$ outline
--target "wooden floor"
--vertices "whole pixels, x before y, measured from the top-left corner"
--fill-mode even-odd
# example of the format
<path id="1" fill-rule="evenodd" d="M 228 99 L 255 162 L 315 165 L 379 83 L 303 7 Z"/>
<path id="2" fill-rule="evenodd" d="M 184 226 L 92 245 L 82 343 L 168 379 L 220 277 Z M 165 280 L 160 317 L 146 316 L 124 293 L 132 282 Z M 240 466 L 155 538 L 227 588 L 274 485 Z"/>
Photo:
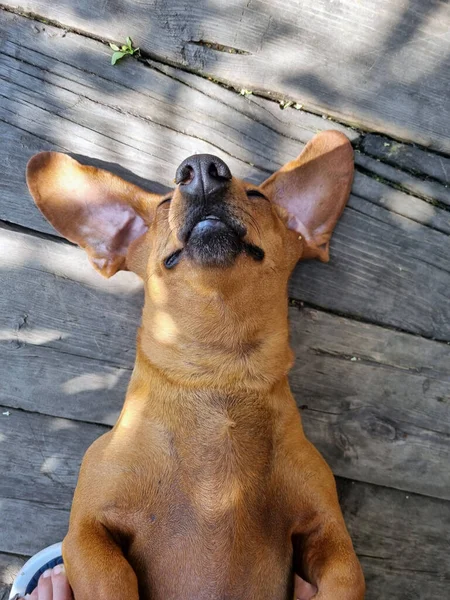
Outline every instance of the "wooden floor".
<path id="1" fill-rule="evenodd" d="M 157 192 L 171 185 L 177 165 L 190 154 L 205 152 L 220 155 L 236 175 L 258 182 L 298 153 L 315 132 L 336 127 L 347 134 L 355 146 L 357 170 L 351 198 L 333 239 L 330 264 L 306 263 L 297 268 L 290 283 L 292 344 L 297 358 L 290 380 L 308 433 L 336 473 L 343 511 L 366 575 L 369 600 L 440 600 L 450 597 L 450 157 L 449 32 L 448 3 L 386 0 L 310 0 L 301 3 L 267 0 L 137 2 L 74 0 L 11 0 L 0 6 L 0 457 L 0 600 L 26 557 L 64 536 L 81 457 L 88 446 L 115 422 L 133 365 L 135 337 L 142 300 L 142 286 L 134 275 L 123 273 L 106 282 L 91 269 L 82 251 L 63 241 L 36 210 L 25 187 L 25 162 L 37 151 L 52 149 L 69 152 L 84 161 L 103 166 Z M 127 59 L 112 68 L 107 41 L 123 42 L 129 34 L 142 50 L 142 60 Z M 279 99 L 297 102 L 280 110 Z"/>

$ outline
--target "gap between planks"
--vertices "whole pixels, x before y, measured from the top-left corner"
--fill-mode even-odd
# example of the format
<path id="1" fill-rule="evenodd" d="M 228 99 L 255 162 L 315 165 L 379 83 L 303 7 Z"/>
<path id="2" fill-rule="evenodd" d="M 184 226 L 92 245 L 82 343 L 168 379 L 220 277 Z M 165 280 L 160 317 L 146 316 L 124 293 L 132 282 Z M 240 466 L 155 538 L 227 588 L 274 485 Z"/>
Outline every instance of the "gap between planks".
<path id="1" fill-rule="evenodd" d="M 187 65 L 167 59 L 163 61 L 160 56 L 141 50 L 141 56 L 128 57 L 127 60 L 136 60 L 148 67 L 154 69 L 161 69 L 161 73 L 168 74 L 163 68 L 169 67 L 201 78 L 241 95 L 241 88 L 234 86 L 232 82 L 227 82 L 223 80 L 214 78 L 197 69 L 191 68 Z M 334 116 L 326 115 L 321 111 L 302 106 L 301 111 L 312 115 L 324 118 L 331 122 L 344 127 L 362 136 L 369 134 L 379 135 L 386 139 L 386 143 L 393 142 L 417 148 L 428 154 L 448 159 L 449 157 L 446 153 L 433 149 L 428 148 L 417 143 L 405 141 L 383 132 L 363 127 Z M 104 38 L 86 30 L 68 25 L 36 13 L 22 10 L 18 7 L 0 3 L 0 10 L 14 14 L 47 25 L 91 39 L 109 47 L 109 43 L 116 43 L 118 40 Z M 258 97 L 278 105 L 286 99 L 280 94 L 266 93 L 262 91 L 256 90 L 251 92 L 254 97 Z M 364 150 L 364 145 L 361 140 L 356 143 L 359 152 L 388 165 L 392 163 L 381 157 L 372 155 Z M 386 183 L 411 195 L 416 195 L 414 191 L 392 180 L 386 179 Z M 206 42 L 200 40 L 190 42 L 202 46 L 214 46 L 214 42 Z M 417 195 L 417 197 L 428 201 L 428 196 Z M 237 51 L 237 54 L 249 54 L 244 51 Z M 379 178 L 375 172 L 372 177 Z M 418 173 L 410 173 L 420 177 Z M 294 110 L 289 105 L 288 110 Z"/>

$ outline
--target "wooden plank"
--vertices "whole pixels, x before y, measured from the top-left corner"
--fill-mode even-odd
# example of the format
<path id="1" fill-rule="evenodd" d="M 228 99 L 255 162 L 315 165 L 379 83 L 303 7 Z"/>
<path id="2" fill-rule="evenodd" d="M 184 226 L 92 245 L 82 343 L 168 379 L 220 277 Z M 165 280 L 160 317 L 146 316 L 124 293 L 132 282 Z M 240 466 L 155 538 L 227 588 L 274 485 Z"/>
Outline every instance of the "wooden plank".
<path id="1" fill-rule="evenodd" d="M 173 70 L 162 73 L 133 61 L 118 70 L 107 66 L 109 51 L 100 43 L 0 11 L 0 22 L 5 33 L 1 44 L 0 73 L 2 88 L 0 99 L 0 129 L 4 143 L 0 149 L 0 162 L 9 176 L 0 182 L 2 193 L 0 218 L 46 232 L 52 231 L 34 207 L 25 186 L 23 174 L 27 159 L 38 150 L 53 147 L 96 158 L 96 162 L 138 183 L 148 179 L 157 190 L 170 183 L 177 165 L 187 155 L 197 151 L 217 153 L 228 162 L 236 175 L 260 181 L 270 172 L 295 155 L 320 126 L 333 127 L 333 123 L 293 109 L 280 110 L 274 103 L 259 98 L 247 99 L 205 80 Z M 360 175 L 355 184 L 357 192 L 368 197 L 352 198 L 334 237 L 331 265 L 301 264 L 291 280 L 291 295 L 323 308 L 438 339 L 450 340 L 450 310 L 447 291 L 450 285 L 450 243 L 445 210 Z"/>
<path id="2" fill-rule="evenodd" d="M 82 250 L 73 246 L 0 228 L 0 247 L 2 252 L 2 294 L 0 298 L 2 328 L 1 332 L 5 359 L 9 351 L 13 361 L 14 353 L 22 348 L 24 342 L 47 349 L 55 349 L 66 354 L 74 354 L 99 361 L 107 359 L 112 366 L 129 368 L 134 358 L 136 327 L 140 319 L 142 299 L 142 283 L 133 273 L 121 273 L 108 282 L 93 270 Z"/>
<path id="3" fill-rule="evenodd" d="M 304 309 L 297 316 L 291 312 L 291 337 L 296 356 L 295 365 L 291 372 L 291 386 L 299 406 L 303 408 L 302 414 L 306 434 L 322 453 L 337 475 L 448 499 L 450 495 L 450 478 L 442 475 L 442 462 L 450 461 L 450 347 L 446 344 L 439 344 L 317 311 Z"/>
<path id="4" fill-rule="evenodd" d="M 417 600 L 447 598 L 450 585 L 450 563 L 448 559 L 448 550 L 450 542 L 450 503 L 369 485 L 351 482 L 347 480 L 338 480 L 338 488 L 340 492 L 340 500 L 346 523 L 363 567 L 367 584 L 366 600 L 378 600 L 382 598 L 394 598 L 398 600 Z"/>
<path id="5" fill-rule="evenodd" d="M 391 165 L 402 168 L 411 172 L 424 175 L 441 182 L 447 186 L 450 184 L 450 158 L 440 156 L 417 147 L 393 141 L 378 135 L 370 134 L 365 137 L 361 144 L 363 151 L 382 160 Z"/>
<path id="6" fill-rule="evenodd" d="M 66 417 L 77 420 L 113 425 L 116 421 L 122 406 L 131 372 L 131 368 L 116 367 L 107 360 L 75 355 L 72 348 L 69 354 L 35 342 L 31 343 L 24 341 L 26 334 L 34 331 L 37 335 L 45 335 L 34 320 L 34 325 L 26 326 L 25 337 L 19 332 L 17 338 L 0 342 L 0 359 L 2 366 L 2 387 L 0 391 L 0 402 L 11 408 L 18 408 L 55 416 Z M 133 324 L 129 333 L 130 339 L 135 333 L 137 324 Z M 107 336 L 107 326 L 105 322 L 105 331 L 103 335 Z"/>
<path id="7" fill-rule="evenodd" d="M 44 0 L 7 0 L 6 5 L 50 18 L 69 28 L 75 28 L 109 40 L 122 41 L 129 35 L 145 51 L 165 62 L 173 62 L 244 88 L 291 97 L 317 110 L 402 139 L 411 140 L 444 152 L 450 151 L 450 106 L 447 89 L 449 74 L 446 58 L 450 50 L 450 39 L 447 35 L 448 4 L 442 0 L 406 6 L 386 0 L 342 1 L 337 5 L 330 0 L 312 0 L 289 4 L 281 0 L 234 0 L 224 5 L 205 2 L 193 4 L 187 0 L 136 3 L 131 0 L 107 1 L 95 6 L 87 0 L 48 2 Z"/>
<path id="8" fill-rule="evenodd" d="M 450 213 L 448 209 L 443 209 L 436 206 L 417 197 L 408 194 L 387 184 L 372 176 L 357 172 L 355 175 L 352 190 L 354 195 L 370 201 L 386 209 L 394 215 L 399 215 L 404 217 L 413 222 L 421 224 L 446 234 L 450 234 Z"/>
<path id="9" fill-rule="evenodd" d="M 410 202 L 412 195 L 424 199 L 435 206 L 441 203 L 446 207 L 450 206 L 450 190 L 448 186 L 434 181 L 424 180 L 410 174 L 386 163 L 357 151 L 355 157 L 355 162 L 357 166 L 369 171 L 371 177 L 378 181 L 383 180 L 393 184 L 408 193 Z M 441 156 L 437 155 L 433 155 L 436 162 L 443 160 Z M 447 212 L 447 221 L 450 220 Z M 441 213 L 444 217 L 445 213 Z M 406 147 L 411 148 L 411 146 Z"/>
<path id="10" fill-rule="evenodd" d="M 2 452 L 2 476 L 0 480 L 0 509 L 2 513 L 2 535 L 5 535 L 3 524 L 8 520 L 11 524 L 21 519 L 20 510 L 10 508 L 21 501 L 39 502 L 43 510 L 48 508 L 49 514 L 54 510 L 68 511 L 71 503 L 73 491 L 77 478 L 81 457 L 92 442 L 109 428 L 97 425 L 81 423 L 72 420 L 53 418 L 25 411 L 9 410 L 5 407 L 0 407 L 0 445 Z M 22 548 L 8 545 L 13 538 L 8 534 L 5 542 L 0 544 L 0 550 L 20 554 L 25 554 L 29 551 Z M 25 538 L 18 536 L 19 542 L 26 542 Z M 48 526 L 42 521 L 43 532 Z"/>
<path id="11" fill-rule="evenodd" d="M 291 308 L 292 343 L 298 357 L 290 379 L 299 406 L 309 406 L 303 412 L 306 431 L 339 475 L 445 498 L 450 497 L 450 474 L 446 466 L 450 451 L 450 346 L 313 310 Z M 141 283 L 131 273 L 123 273 L 110 280 L 104 280 L 91 269 L 82 251 L 70 245 L 1 229 L 1 252 L 5 259 L 2 298 L 0 302 L 1 359 L 4 366 L 4 378 L 0 400 L 7 406 L 86 421 L 113 424 L 121 407 L 134 358 L 135 339 L 142 303 Z"/>
<path id="12" fill-rule="evenodd" d="M 68 527 L 70 504 L 64 509 L 45 505 L 38 500 L 40 496 L 39 492 L 24 499 L 18 498 L 13 499 L 0 497 L 0 515 L 2 519 L 2 527 L 0 531 L 0 551 L 12 554 L 20 554 L 29 556 L 52 544 L 62 540 L 67 531 Z M 5 556 L 5 562 L 9 567 L 6 576 L 9 580 L 20 560 L 14 557 L 8 562 Z M 50 481 L 47 495 L 50 495 L 55 486 Z"/>
<path id="13" fill-rule="evenodd" d="M 435 153 L 425 152 L 413 146 L 394 142 L 385 137 L 377 136 L 371 134 L 361 135 L 350 128 L 326 119 L 320 118 L 310 113 L 290 107 L 280 111 L 280 105 L 259 97 L 249 96 L 244 102 L 241 96 L 227 92 L 205 79 L 169 66 L 148 60 L 148 64 L 172 78 L 216 99 L 221 99 L 230 107 L 240 112 L 244 109 L 252 119 L 262 123 L 284 136 L 305 144 L 314 132 L 329 128 L 339 129 L 352 140 L 357 147 L 355 154 L 355 164 L 377 180 L 382 179 L 392 183 L 395 187 L 389 191 L 394 192 L 397 186 L 409 193 L 407 203 L 414 202 L 413 196 L 427 200 L 435 205 L 437 201 L 450 206 L 450 191 L 447 186 L 435 181 L 423 181 L 422 171 L 415 176 L 398 168 L 399 166 L 411 172 L 412 168 L 405 160 L 401 160 L 396 165 L 395 158 L 397 151 L 403 157 L 410 152 L 419 154 L 416 158 L 417 165 L 425 157 L 430 169 L 436 164 L 435 170 L 444 175 L 443 169 L 450 169 L 449 160 Z M 392 157 L 389 164 L 380 161 L 379 157 L 386 161 L 386 148 L 399 148 L 392 152 Z M 377 144 L 378 154 L 372 147 L 371 138 L 382 141 Z"/>
<path id="14" fill-rule="evenodd" d="M 328 266 L 311 262 L 300 263 L 290 281 L 290 295 L 316 306 L 379 324 L 388 325 L 438 340 L 449 340 L 448 328 L 450 313 L 448 294 L 450 287 L 449 236 L 422 225 L 418 222 L 358 197 L 351 196 L 348 206 L 335 231 L 332 249 L 332 258 Z"/>
<path id="15" fill-rule="evenodd" d="M 15 577 L 26 561 L 28 557 L 0 552 L 0 600 L 6 599 L 9 597 L 9 593 L 2 596 L 2 594 L 7 590 L 9 592 L 9 588 L 13 582 Z"/>
<path id="16" fill-rule="evenodd" d="M 447 597 L 450 583 L 448 575 L 442 575 L 440 571 L 432 570 L 428 572 L 421 572 L 415 567 L 415 563 L 400 570 L 393 569 L 388 565 L 381 564 L 376 558 L 359 557 L 366 579 L 367 592 L 364 600 L 378 600 L 382 598 L 391 598 L 397 600 L 433 600 L 439 600 Z M 445 565 L 445 555 L 442 560 Z"/>

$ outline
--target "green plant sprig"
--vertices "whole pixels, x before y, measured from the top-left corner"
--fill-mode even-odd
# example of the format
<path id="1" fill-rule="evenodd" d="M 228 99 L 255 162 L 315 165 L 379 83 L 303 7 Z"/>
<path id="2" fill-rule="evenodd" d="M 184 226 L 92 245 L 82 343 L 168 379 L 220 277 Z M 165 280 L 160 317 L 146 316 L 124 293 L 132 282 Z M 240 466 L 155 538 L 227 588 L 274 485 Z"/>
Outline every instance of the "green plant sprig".
<path id="1" fill-rule="evenodd" d="M 111 58 L 111 64 L 114 65 L 120 60 L 127 56 L 132 56 L 134 55 L 139 56 L 140 48 L 133 48 L 133 44 L 131 38 L 127 36 L 126 43 L 120 47 L 115 44 L 111 43 L 109 44 L 110 48 L 114 51 Z"/>

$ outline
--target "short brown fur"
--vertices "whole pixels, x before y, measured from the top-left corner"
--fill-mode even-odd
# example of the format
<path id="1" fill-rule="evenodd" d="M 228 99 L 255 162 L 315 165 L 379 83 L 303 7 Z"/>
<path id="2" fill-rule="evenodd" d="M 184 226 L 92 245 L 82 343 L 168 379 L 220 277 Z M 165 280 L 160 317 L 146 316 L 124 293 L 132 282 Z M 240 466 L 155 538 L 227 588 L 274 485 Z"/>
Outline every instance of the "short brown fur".
<path id="1" fill-rule="evenodd" d="M 339 507 L 333 475 L 319 453 L 305 438 L 300 417 L 286 377 L 294 359 L 288 342 L 287 281 L 300 257 L 327 260 L 330 236 L 348 198 L 353 172 L 351 144 L 339 132 L 327 132 L 314 137 L 300 157 L 288 164 L 258 188 L 234 177 L 223 199 L 247 228 L 246 240 L 264 248 L 265 258 L 258 263 L 242 252 L 229 267 L 204 267 L 184 259 L 173 269 L 164 268 L 164 258 L 183 246 L 177 235 L 187 209 L 178 185 L 170 199 L 147 193 L 111 174 L 81 165 L 66 155 L 42 152 L 30 161 L 27 174 L 30 190 L 41 211 L 62 234 L 84 247 L 95 267 L 107 277 L 126 267 L 144 278 L 145 303 L 138 337 L 136 362 L 120 418 L 113 429 L 90 446 L 83 461 L 62 553 L 76 600 L 181 600 L 285 600 L 294 597 L 303 600 L 362 600 L 365 582 Z M 267 197 L 247 197 L 248 189 L 257 189 Z"/>

